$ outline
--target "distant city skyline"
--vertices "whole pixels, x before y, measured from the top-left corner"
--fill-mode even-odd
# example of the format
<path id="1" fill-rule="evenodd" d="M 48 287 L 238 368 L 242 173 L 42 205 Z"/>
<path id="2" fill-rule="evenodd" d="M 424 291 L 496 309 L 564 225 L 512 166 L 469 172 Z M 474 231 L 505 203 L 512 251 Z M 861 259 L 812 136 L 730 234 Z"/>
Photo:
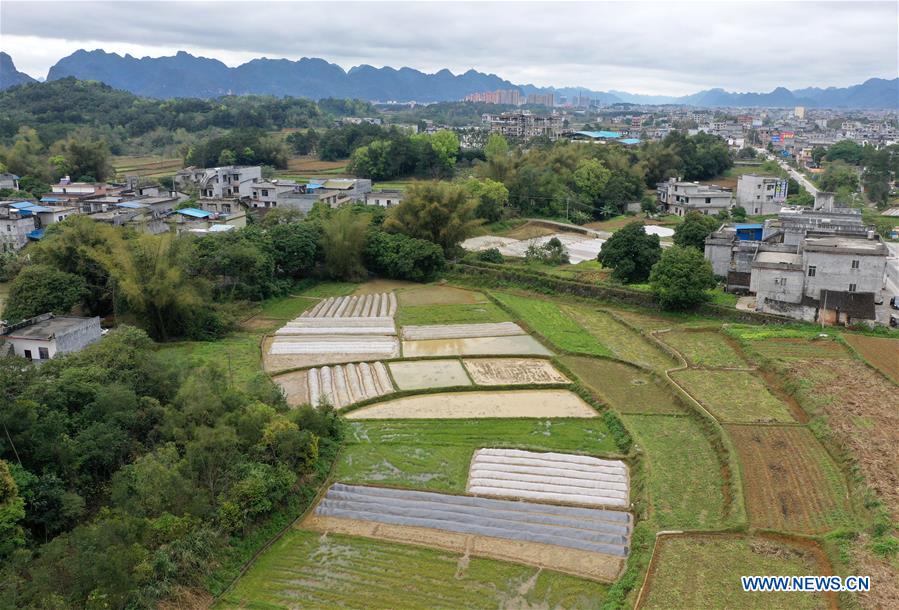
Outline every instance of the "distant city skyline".
<path id="1" fill-rule="evenodd" d="M 220 1 L 214 2 L 53 2 L 4 0 L 0 6 L 0 47 L 12 56 L 18 69 L 42 80 L 53 63 L 79 49 L 97 49 L 140 57 L 171 55 L 182 50 L 235 66 L 258 57 L 281 58 L 319 57 L 348 69 L 357 65 L 409 67 L 431 73 L 447 67 L 456 75 L 470 69 L 495 74 L 517 84 L 625 91 L 653 95 L 682 95 L 717 86 L 731 91 L 765 92 L 781 85 L 790 89 L 854 85 L 872 77 L 892 79 L 899 76 L 899 6 L 896 2 L 546 3 L 511 3 L 399 2 L 332 3 Z"/>

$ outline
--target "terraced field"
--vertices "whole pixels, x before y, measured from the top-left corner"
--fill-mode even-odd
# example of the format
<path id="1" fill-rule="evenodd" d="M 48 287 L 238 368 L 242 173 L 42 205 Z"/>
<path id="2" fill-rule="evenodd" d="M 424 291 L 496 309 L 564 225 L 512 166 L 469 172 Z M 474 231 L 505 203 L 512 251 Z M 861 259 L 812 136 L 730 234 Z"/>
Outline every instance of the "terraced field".
<path id="1" fill-rule="evenodd" d="M 652 506 L 652 518 L 661 528 L 710 529 L 721 527 L 726 519 L 724 512 L 725 498 L 721 467 L 710 443 L 694 420 L 686 416 L 654 415 L 624 415 L 623 419 L 635 437 L 637 445 L 647 457 L 647 472 L 650 502 Z"/>
<path id="2" fill-rule="evenodd" d="M 280 539 L 255 562 L 250 570 L 215 608 L 334 608 L 383 609 L 428 607 L 451 610 L 465 608 L 595 608 L 601 604 L 608 590 L 606 585 L 559 573 L 516 564 L 421 547 L 340 535 L 294 530 Z"/>
<path id="3" fill-rule="evenodd" d="M 809 430 L 803 427 L 755 426 L 730 425 L 725 428 L 733 440 L 740 457 L 747 508 L 751 525 L 758 528 L 805 533 L 823 533 L 849 523 L 848 493 L 841 474 L 837 467 Z"/>
<path id="4" fill-rule="evenodd" d="M 349 423 L 345 449 L 337 466 L 336 479 L 345 482 L 404 486 L 441 491 L 464 493 L 472 457 L 476 449 L 484 447 L 504 447 L 540 451 L 553 451 L 601 456 L 618 453 L 614 439 L 602 419 L 498 419 L 353 421 Z"/>
<path id="5" fill-rule="evenodd" d="M 564 306 L 563 311 L 569 314 L 581 327 L 599 340 L 602 344 L 610 349 L 616 358 L 656 370 L 662 370 L 676 366 L 676 361 L 662 350 L 614 318 L 610 314 L 600 311 L 578 306 Z"/>
<path id="6" fill-rule="evenodd" d="M 554 303 L 542 300 L 503 293 L 494 293 L 495 298 L 503 305 L 513 311 L 525 324 L 562 350 L 577 353 L 608 356 L 613 356 L 612 351 L 583 329 L 575 320 Z"/>
<path id="7" fill-rule="evenodd" d="M 684 356 L 691 366 L 702 367 L 727 367 L 738 368 L 747 366 L 745 359 L 737 352 L 726 336 L 715 331 L 677 330 L 658 334 L 664 342 L 672 346 Z"/>
<path id="8" fill-rule="evenodd" d="M 866 336 L 862 335 L 847 334 L 843 337 L 862 357 L 895 383 L 899 384 L 899 340 L 891 338 Z"/>
<path id="9" fill-rule="evenodd" d="M 579 378 L 580 382 L 619 413 L 657 413 L 682 414 L 683 412 L 672 390 L 660 379 L 635 367 L 607 359 L 578 356 L 564 356 L 560 360 Z"/>
<path id="10" fill-rule="evenodd" d="M 128 175 L 135 175 L 148 178 L 171 177 L 184 166 L 180 158 L 172 159 L 168 159 L 161 157 L 149 156 L 151 157 L 112 157 L 112 165 L 116 175 L 123 179 Z"/>
<path id="11" fill-rule="evenodd" d="M 744 343 L 747 354 L 754 358 L 776 362 L 786 362 L 803 359 L 843 359 L 851 357 L 848 350 L 838 341 L 830 340 L 812 340 L 801 338 L 767 338 L 758 340 L 749 340 Z"/>
<path id="12" fill-rule="evenodd" d="M 694 535 L 690 536 L 666 536 L 661 539 L 650 575 L 645 586 L 642 608 L 664 610 L 676 608 L 718 608 L 808 610 L 829 608 L 834 601 L 823 594 L 803 593 L 747 593 L 742 590 L 739 576 L 771 574 L 790 576 L 832 573 L 823 553 L 815 543 L 793 543 L 770 538 L 723 535 L 709 536 Z"/>
<path id="13" fill-rule="evenodd" d="M 761 378 L 748 371 L 689 369 L 672 372 L 672 377 L 721 422 L 753 423 L 762 422 L 795 422 L 788 406 L 770 391 Z"/>

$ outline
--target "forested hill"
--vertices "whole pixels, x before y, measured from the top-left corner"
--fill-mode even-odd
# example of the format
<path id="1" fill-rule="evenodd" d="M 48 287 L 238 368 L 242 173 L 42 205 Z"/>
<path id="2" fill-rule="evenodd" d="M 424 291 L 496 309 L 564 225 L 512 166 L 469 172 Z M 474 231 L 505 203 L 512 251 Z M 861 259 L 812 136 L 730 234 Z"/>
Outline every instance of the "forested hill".
<path id="1" fill-rule="evenodd" d="M 308 99 L 259 96 L 230 96 L 215 100 L 195 99 L 162 100 L 143 98 L 98 82 L 66 78 L 44 83 L 33 83 L 0 92 L 0 141 L 9 141 L 23 125 L 36 129 L 43 142 L 52 142 L 64 137 L 77 128 L 88 127 L 104 132 L 112 129 L 127 137 L 136 137 L 161 129 L 171 132 L 180 129 L 190 132 L 199 132 L 211 127 L 226 129 L 251 128 L 268 130 L 330 125 L 338 117 L 376 114 L 376 110 L 368 103 L 355 100 L 325 99 L 314 102 Z"/>

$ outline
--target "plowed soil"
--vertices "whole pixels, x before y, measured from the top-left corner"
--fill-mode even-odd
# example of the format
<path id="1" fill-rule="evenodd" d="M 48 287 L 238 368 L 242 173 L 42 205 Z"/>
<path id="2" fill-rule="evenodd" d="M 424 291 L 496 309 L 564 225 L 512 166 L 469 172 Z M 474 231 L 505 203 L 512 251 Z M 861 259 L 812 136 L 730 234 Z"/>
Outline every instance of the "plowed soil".
<path id="1" fill-rule="evenodd" d="M 899 340 L 888 338 L 846 334 L 844 338 L 865 360 L 874 366 L 893 381 L 899 385 Z"/>

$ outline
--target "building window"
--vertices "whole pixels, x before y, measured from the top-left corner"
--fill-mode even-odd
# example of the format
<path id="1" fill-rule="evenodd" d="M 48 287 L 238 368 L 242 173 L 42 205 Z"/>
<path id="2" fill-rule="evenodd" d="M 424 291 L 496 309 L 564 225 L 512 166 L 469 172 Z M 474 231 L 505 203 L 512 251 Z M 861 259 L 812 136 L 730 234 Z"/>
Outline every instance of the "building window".
<path id="1" fill-rule="evenodd" d="M 262 189 L 262 195 L 263 197 L 267 197 L 268 195 L 269 194 L 267 189 Z"/>
<path id="2" fill-rule="evenodd" d="M 27 359 L 31 360 L 32 358 L 32 354 L 31 350 L 25 349 L 24 352 L 24 357 Z"/>
<path id="3" fill-rule="evenodd" d="M 816 273 L 816 266 L 809 266 L 808 269 L 808 277 L 815 277 Z"/>
<path id="4" fill-rule="evenodd" d="M 859 269 L 859 260 L 857 259 L 851 261 L 851 269 Z"/>
<path id="5" fill-rule="evenodd" d="M 849 292 L 855 292 L 856 290 L 857 285 L 853 283 L 854 284 L 849 284 Z"/>
<path id="6" fill-rule="evenodd" d="M 705 203 L 709 204 L 710 202 L 711 204 L 711 199 L 712 198 L 709 197 L 705 198 Z"/>
<path id="7" fill-rule="evenodd" d="M 39 358 L 42 360 L 46 360 L 50 358 L 48 348 L 44 347 L 39 347 Z"/>

